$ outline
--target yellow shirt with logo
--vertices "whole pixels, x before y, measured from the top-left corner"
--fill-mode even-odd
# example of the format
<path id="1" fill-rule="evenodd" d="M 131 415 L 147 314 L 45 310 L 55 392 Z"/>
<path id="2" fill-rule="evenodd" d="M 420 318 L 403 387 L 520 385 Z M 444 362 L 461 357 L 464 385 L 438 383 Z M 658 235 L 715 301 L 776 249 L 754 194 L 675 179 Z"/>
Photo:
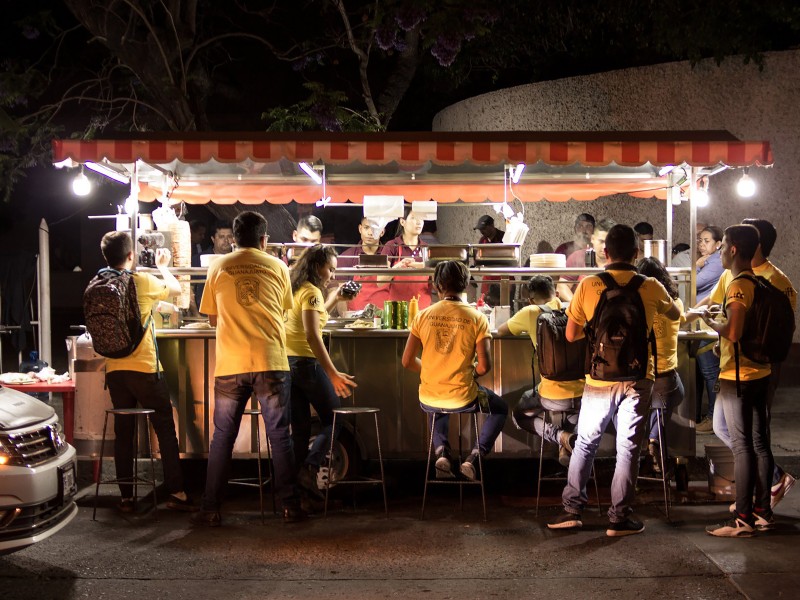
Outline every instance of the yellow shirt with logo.
<path id="1" fill-rule="evenodd" d="M 768 260 L 757 267 L 752 267 L 753 275 L 764 277 L 771 285 L 784 292 L 790 301 L 793 311 L 796 311 L 797 297 L 797 293 L 788 277 L 778 268 Z M 719 281 L 710 294 L 709 297 L 712 303 L 721 305 L 725 298 L 725 291 L 730 284 L 733 278 L 731 271 L 726 269 L 721 276 Z"/>
<path id="2" fill-rule="evenodd" d="M 567 310 L 567 315 L 579 325 L 583 326 L 593 318 L 596 308 L 605 285 L 597 275 L 592 275 L 582 280 L 577 287 Z M 652 328 L 655 316 L 666 312 L 672 307 L 672 300 L 663 286 L 653 278 L 647 278 L 637 290 L 644 304 L 646 323 L 648 333 Z M 626 285 L 635 274 L 636 270 L 618 269 L 607 269 L 606 272 L 610 274 L 620 286 Z M 609 387 L 618 383 L 594 379 L 587 373 L 586 384 L 595 387 Z M 654 379 L 652 356 L 650 356 L 647 378 Z"/>
<path id="3" fill-rule="evenodd" d="M 153 336 L 154 324 L 151 318 L 142 340 L 133 353 L 123 358 L 106 360 L 106 372 L 125 370 L 147 373 L 155 373 L 161 370 L 161 365 L 157 361 L 157 356 Z M 133 280 L 136 287 L 137 297 L 143 326 L 151 316 L 153 307 L 157 302 L 167 299 L 169 295 L 169 290 L 163 281 L 148 273 L 133 273 Z"/>
<path id="4" fill-rule="evenodd" d="M 411 326 L 411 334 L 419 338 L 423 346 L 421 360 L 422 366 L 420 378 L 419 396 L 420 402 L 431 407 L 445 409 L 458 409 L 466 406 L 475 400 L 479 387 L 474 378 L 474 364 L 476 353 L 476 344 L 485 338 L 491 338 L 488 321 L 486 317 L 473 308 L 459 301 L 442 300 L 418 313 Z"/>
<path id="5" fill-rule="evenodd" d="M 653 329 L 656 340 L 657 356 L 657 373 L 665 373 L 677 369 L 678 365 L 677 351 L 678 347 L 678 332 L 681 325 L 685 322 L 684 305 L 678 297 L 674 302 L 682 314 L 679 320 L 672 320 L 663 315 L 659 314 L 654 317 Z"/>
<path id="6" fill-rule="evenodd" d="M 286 330 L 287 354 L 291 356 L 314 357 L 313 351 L 307 341 L 302 319 L 302 313 L 305 309 L 320 312 L 320 332 L 327 323 L 329 315 L 324 305 L 324 300 L 321 290 L 307 281 L 294 294 L 292 308 L 287 312 Z"/>
<path id="7" fill-rule="evenodd" d="M 582 396 L 585 383 L 584 379 L 568 381 L 555 381 L 542 377 L 537 389 L 540 397 L 552 400 L 566 400 Z M 542 311 L 539 306 L 529 305 L 517 312 L 506 324 L 513 335 L 519 335 L 524 332 L 528 333 L 534 347 L 538 352 L 537 343 L 537 320 Z M 557 297 L 545 304 L 550 308 L 557 310 L 563 308 L 563 304 Z"/>
<path id="8" fill-rule="evenodd" d="M 725 305 L 727 307 L 734 303 L 741 303 L 748 311 L 752 305 L 754 297 L 754 284 L 750 281 L 741 277 L 732 279 L 726 290 Z M 731 380 L 736 380 L 736 370 L 734 348 L 734 344 L 724 337 L 720 335 L 720 379 Z M 769 375 L 771 371 L 770 366 L 749 360 L 740 350 L 739 355 L 739 381 L 748 381 L 760 379 Z"/>
<path id="9" fill-rule="evenodd" d="M 217 317 L 215 377 L 254 372 L 289 370 L 286 348 L 284 312 L 292 307 L 292 295 L 288 269 L 282 261 L 256 248 L 241 248 L 214 261 L 209 268 L 199 312 Z"/>

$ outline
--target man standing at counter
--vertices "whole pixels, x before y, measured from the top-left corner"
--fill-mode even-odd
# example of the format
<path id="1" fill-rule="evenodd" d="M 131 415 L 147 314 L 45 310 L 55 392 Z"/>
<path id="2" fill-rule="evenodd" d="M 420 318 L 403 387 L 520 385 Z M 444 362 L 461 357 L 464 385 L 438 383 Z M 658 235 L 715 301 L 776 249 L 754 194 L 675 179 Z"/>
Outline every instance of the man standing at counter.
<path id="1" fill-rule="evenodd" d="M 614 225 L 605 236 L 603 252 L 607 263 L 604 273 L 588 276 L 579 283 L 572 301 L 567 310 L 568 321 L 566 331 L 566 340 L 575 341 L 584 335 L 584 326 L 590 326 L 599 337 L 613 328 L 603 330 L 606 320 L 621 317 L 619 312 L 612 313 L 605 291 L 613 281 L 617 288 L 640 282 L 636 291 L 642 302 L 627 302 L 626 306 L 639 305 L 638 310 L 626 313 L 634 320 L 627 332 L 629 337 L 622 336 L 622 349 L 630 344 L 645 343 L 648 355 L 645 368 L 637 352 L 633 361 L 595 340 L 591 373 L 587 375 L 578 422 L 577 436 L 568 472 L 568 481 L 562 495 L 564 511 L 547 526 L 551 529 L 573 529 L 582 527 L 581 513 L 587 502 L 586 486 L 590 475 L 594 457 L 604 432 L 612 420 L 616 418 L 616 464 L 611 489 L 611 506 L 608 511 L 609 523 L 606 533 L 611 537 L 625 536 L 642 532 L 645 525 L 631 517 L 641 444 L 645 434 L 651 393 L 655 377 L 650 345 L 638 335 L 648 337 L 651 333 L 656 314 L 662 314 L 672 321 L 680 318 L 680 311 L 662 285 L 656 279 L 639 276 L 633 263 L 638 250 L 635 231 L 628 225 Z M 644 377 L 637 380 L 628 379 L 644 372 Z M 611 335 L 620 336 L 617 329 Z M 620 376 L 611 375 L 616 370 Z"/>
<path id="2" fill-rule="evenodd" d="M 602 268 L 606 266 L 607 260 L 605 252 L 605 243 L 608 232 L 617 224 L 612 220 L 606 218 L 597 223 L 590 238 L 591 248 L 593 250 L 596 264 L 597 267 Z M 586 266 L 586 249 L 578 249 L 567 257 L 566 267 L 571 268 L 582 268 Z M 564 302 L 569 302 L 573 296 L 573 285 L 568 283 L 560 283 L 557 288 L 559 298 Z M 584 277 L 565 276 L 561 279 L 568 281 L 578 281 Z"/>
<path id="3" fill-rule="evenodd" d="M 283 313 L 292 307 L 292 295 L 288 268 L 278 259 L 265 253 L 267 238 L 267 220 L 258 213 L 247 211 L 239 214 L 232 225 L 237 251 L 215 261 L 209 268 L 200 310 L 216 328 L 216 344 L 214 432 L 209 454 L 207 480 L 201 510 L 191 518 L 192 524 L 214 526 L 221 525 L 220 504 L 230 465 L 233 446 L 238 433 L 243 412 L 252 394 L 257 396 L 271 448 L 275 474 L 275 492 L 282 502 L 285 523 L 303 520 L 305 514 L 299 507 L 292 444 L 290 434 L 290 383 Z"/>
<path id="4" fill-rule="evenodd" d="M 568 257 L 577 250 L 584 249 L 590 244 L 590 240 L 595 228 L 595 219 L 591 214 L 583 213 L 576 217 L 574 225 L 574 235 L 573 239 L 559 245 L 554 252 Z"/>
<path id="5" fill-rule="evenodd" d="M 320 243 L 322 236 L 323 225 L 320 219 L 312 215 L 307 215 L 299 218 L 296 228 L 293 232 L 293 242 L 301 244 L 316 244 Z"/>
<path id="6" fill-rule="evenodd" d="M 358 257 L 363 254 L 372 255 L 378 254 L 381 249 L 379 241 L 384 232 L 383 228 L 378 232 L 368 218 L 364 217 L 358 226 L 358 230 L 361 238 L 361 244 L 347 249 L 338 256 L 338 268 L 349 268 L 356 267 L 359 263 Z M 352 279 L 361 283 L 361 289 L 356 297 L 347 303 L 347 309 L 354 311 L 361 310 L 369 303 L 382 307 L 383 301 L 389 299 L 388 286 L 379 287 L 374 281 L 375 277 L 367 276 L 356 276 Z"/>
<path id="7" fill-rule="evenodd" d="M 481 237 L 478 243 L 480 244 L 495 243 L 502 243 L 505 232 L 496 228 L 494 219 L 488 215 L 482 215 L 479 219 L 473 229 L 480 231 Z"/>

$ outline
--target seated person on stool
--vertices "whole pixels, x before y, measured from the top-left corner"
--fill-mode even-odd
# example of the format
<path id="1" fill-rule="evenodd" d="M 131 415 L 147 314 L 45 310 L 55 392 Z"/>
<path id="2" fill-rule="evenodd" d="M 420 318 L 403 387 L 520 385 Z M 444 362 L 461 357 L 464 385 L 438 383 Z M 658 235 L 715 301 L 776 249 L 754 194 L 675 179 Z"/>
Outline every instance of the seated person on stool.
<path id="1" fill-rule="evenodd" d="M 583 378 L 566 381 L 557 381 L 542 377 L 538 386 L 531 394 L 524 394 L 513 412 L 512 419 L 516 427 L 541 436 L 545 441 L 559 445 L 559 463 L 563 466 L 568 466 L 574 443 L 581 398 L 585 383 Z M 514 317 L 498 328 L 498 335 L 518 335 L 527 332 L 537 352 L 537 320 L 542 311 L 541 304 L 558 311 L 563 305 L 556 295 L 554 281 L 548 276 L 536 275 L 527 284 L 530 305 L 517 312 Z M 551 412 L 549 423 L 544 418 L 544 410 Z M 561 419 L 554 419 L 553 413 L 561 413 Z"/>
<path id="2" fill-rule="evenodd" d="M 490 348 L 491 335 L 486 317 L 462 301 L 470 277 L 469 270 L 462 262 L 448 261 L 437 264 L 433 276 L 433 286 L 442 300 L 420 312 L 410 326 L 410 332 L 402 359 L 404 368 L 420 373 L 419 399 L 422 407 L 433 418 L 438 411 L 471 413 L 483 409 L 489 413 L 473 450 L 460 467 L 461 474 L 471 480 L 478 479 L 476 463 L 480 452 L 481 457 L 489 453 L 505 422 L 508 411 L 506 403 L 492 391 L 477 384 L 476 377 L 486 374 L 492 367 Z M 436 477 L 453 477 L 448 438 L 448 418 L 444 416 L 435 420 L 433 442 L 436 454 Z M 477 367 L 474 362 L 477 353 Z"/>

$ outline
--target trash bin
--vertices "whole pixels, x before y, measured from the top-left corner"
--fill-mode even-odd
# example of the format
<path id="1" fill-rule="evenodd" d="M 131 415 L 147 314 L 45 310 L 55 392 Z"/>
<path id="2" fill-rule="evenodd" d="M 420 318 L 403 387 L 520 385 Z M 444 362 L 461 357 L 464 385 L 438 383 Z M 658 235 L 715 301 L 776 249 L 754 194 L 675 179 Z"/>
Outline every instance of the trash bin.
<path id="1" fill-rule="evenodd" d="M 75 384 L 74 445 L 80 458 L 97 458 L 100 454 L 100 444 L 102 439 L 105 410 L 113 408 L 108 390 L 105 387 L 105 359 L 94 351 L 91 339 L 86 333 L 79 336 L 69 336 L 67 343 L 69 355 L 69 369 Z M 109 446 L 104 453 L 108 456 L 113 456 L 113 447 Z M 106 441 L 114 439 L 113 430 L 106 435 Z"/>
<path id="2" fill-rule="evenodd" d="M 705 447 L 705 453 L 708 463 L 708 473 L 709 491 L 714 495 L 716 500 L 723 501 L 730 501 L 735 500 L 736 491 L 735 484 L 734 457 L 732 452 L 727 446 L 720 444 L 707 444 Z"/>

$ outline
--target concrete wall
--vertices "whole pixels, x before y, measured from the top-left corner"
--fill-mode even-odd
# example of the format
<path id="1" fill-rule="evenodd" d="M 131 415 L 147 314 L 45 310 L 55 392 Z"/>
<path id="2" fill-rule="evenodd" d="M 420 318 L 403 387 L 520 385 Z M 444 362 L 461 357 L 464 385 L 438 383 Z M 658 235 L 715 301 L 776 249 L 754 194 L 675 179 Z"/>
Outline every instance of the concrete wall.
<path id="1" fill-rule="evenodd" d="M 698 211 L 698 220 L 726 227 L 748 217 L 765 217 L 776 225 L 780 236 L 771 257 L 798 286 L 800 282 L 800 253 L 795 252 L 798 240 L 797 226 L 800 214 L 796 198 L 800 183 L 800 51 L 767 53 L 764 69 L 744 64 L 740 58 L 729 58 L 720 66 L 707 60 L 693 67 L 686 61 L 537 83 L 501 90 L 463 101 L 441 111 L 433 120 L 434 131 L 556 131 L 727 130 L 742 140 L 768 140 L 773 148 L 775 168 L 750 170 L 758 186 L 755 198 L 739 199 L 734 190 L 741 171 L 724 172 L 713 177 L 710 184 L 711 205 Z M 532 229 L 523 252 L 528 255 L 542 239 L 554 246 L 570 237 L 574 215 L 588 211 L 598 218 L 607 216 L 632 225 L 646 219 L 656 227 L 656 237 L 663 235 L 665 222 L 664 202 L 616 196 L 588 202 L 539 202 L 526 204 L 526 220 Z M 439 239 L 452 243 L 478 239 L 471 229 L 486 207 L 440 206 Z M 673 242 L 688 242 L 688 208 L 684 205 L 676 209 Z"/>

